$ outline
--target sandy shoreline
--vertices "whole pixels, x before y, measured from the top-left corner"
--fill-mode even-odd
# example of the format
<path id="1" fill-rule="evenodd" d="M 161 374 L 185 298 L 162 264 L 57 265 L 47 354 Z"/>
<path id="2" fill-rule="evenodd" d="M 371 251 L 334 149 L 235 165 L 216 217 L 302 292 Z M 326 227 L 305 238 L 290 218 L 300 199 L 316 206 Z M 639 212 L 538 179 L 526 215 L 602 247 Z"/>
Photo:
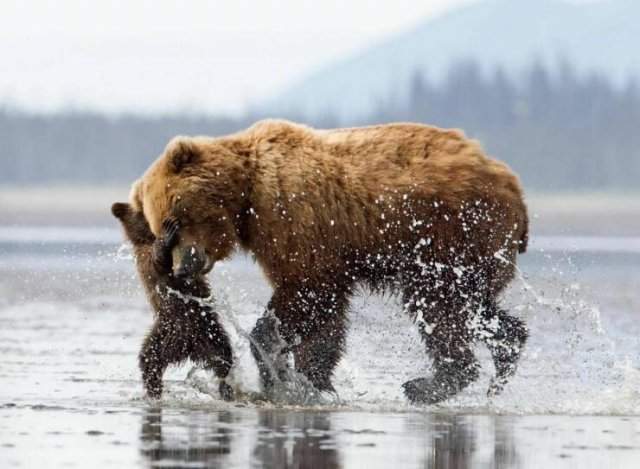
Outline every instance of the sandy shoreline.
<path id="1" fill-rule="evenodd" d="M 632 194 L 591 194 L 529 194 L 528 199 L 531 221 L 532 235 L 630 236 L 640 236 L 640 193 Z M 113 202 L 127 200 L 129 188 L 125 186 L 83 187 L 68 186 L 20 188 L 22 187 L 0 187 L 0 224 L 9 225 L 49 225 L 116 226 L 110 214 L 110 207 Z"/>

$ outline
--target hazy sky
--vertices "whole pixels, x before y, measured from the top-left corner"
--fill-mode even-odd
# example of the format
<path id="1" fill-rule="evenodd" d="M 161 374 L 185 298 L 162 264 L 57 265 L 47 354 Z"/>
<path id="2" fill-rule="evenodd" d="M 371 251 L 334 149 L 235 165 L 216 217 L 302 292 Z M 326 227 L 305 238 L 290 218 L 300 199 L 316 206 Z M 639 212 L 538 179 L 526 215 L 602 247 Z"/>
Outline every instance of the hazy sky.
<path id="1" fill-rule="evenodd" d="M 475 0 L 394 0 L 382 2 L 367 0 L 279 0 L 173 1 L 1 0 L 0 5 L 0 56 L 3 66 L 0 76 L 0 101 L 39 111 L 49 111 L 68 106 L 114 111 L 165 112 L 177 110 L 191 110 L 211 112 L 240 111 L 249 103 L 265 98 L 327 63 L 341 58 L 386 36 L 409 27 L 427 17 Z"/>

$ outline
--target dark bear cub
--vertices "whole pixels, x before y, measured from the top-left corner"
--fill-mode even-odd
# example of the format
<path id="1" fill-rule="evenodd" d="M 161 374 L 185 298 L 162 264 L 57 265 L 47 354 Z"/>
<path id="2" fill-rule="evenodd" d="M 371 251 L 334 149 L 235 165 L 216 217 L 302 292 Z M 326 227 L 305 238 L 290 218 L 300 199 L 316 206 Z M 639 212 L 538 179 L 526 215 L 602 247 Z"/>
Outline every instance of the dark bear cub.
<path id="1" fill-rule="evenodd" d="M 122 224 L 126 237 L 132 245 L 139 275 L 156 317 L 154 324 L 144 340 L 139 356 L 139 363 L 146 392 L 149 397 L 158 398 L 162 395 L 162 378 L 165 370 L 171 364 L 182 362 L 188 359 L 208 370 L 213 370 L 220 381 L 219 391 L 224 400 L 233 400 L 233 388 L 225 381 L 233 362 L 232 351 L 227 334 L 219 323 L 218 315 L 204 300 L 210 297 L 210 288 L 204 273 L 199 273 L 184 277 L 173 276 L 171 251 L 179 239 L 179 225 L 176 219 L 167 219 L 163 225 L 161 237 L 155 238 L 142 212 L 137 211 L 126 203 L 114 203 L 111 212 Z"/>

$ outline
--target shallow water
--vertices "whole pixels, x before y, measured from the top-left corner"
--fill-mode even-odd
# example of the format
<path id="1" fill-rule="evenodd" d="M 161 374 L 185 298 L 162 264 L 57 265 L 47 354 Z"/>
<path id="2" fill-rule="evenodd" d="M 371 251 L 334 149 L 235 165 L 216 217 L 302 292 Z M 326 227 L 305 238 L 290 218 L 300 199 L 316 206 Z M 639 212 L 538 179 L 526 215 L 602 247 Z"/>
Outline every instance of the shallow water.
<path id="1" fill-rule="evenodd" d="M 640 294 L 640 244 L 636 238 L 540 238 L 520 261 L 522 275 L 507 293 L 503 304 L 528 323 L 532 335 L 517 374 L 501 395 L 490 401 L 485 394 L 493 369 L 486 349 L 477 346 L 483 369 L 480 381 L 454 399 L 437 406 L 422 408 L 407 404 L 401 393 L 401 382 L 430 372 L 421 342 L 411 322 L 401 314 L 396 298 L 362 294 L 354 299 L 347 353 L 335 374 L 338 399 L 328 397 L 324 406 L 275 408 L 250 398 L 258 390 L 257 373 L 241 330 L 250 330 L 267 303 L 270 290 L 256 265 L 244 255 L 215 267 L 211 278 L 224 322 L 234 342 L 237 365 L 233 376 L 242 401 L 227 405 L 217 397 L 215 381 L 200 369 L 188 376 L 190 365 L 169 370 L 164 398 L 158 403 L 144 401 L 136 361 L 138 346 L 152 319 L 127 252 L 118 248 L 117 235 L 108 230 L 90 233 L 80 230 L 28 232 L 0 229 L 0 467 L 134 467 L 139 466 L 218 467 L 419 467 L 637 467 L 640 460 Z"/>

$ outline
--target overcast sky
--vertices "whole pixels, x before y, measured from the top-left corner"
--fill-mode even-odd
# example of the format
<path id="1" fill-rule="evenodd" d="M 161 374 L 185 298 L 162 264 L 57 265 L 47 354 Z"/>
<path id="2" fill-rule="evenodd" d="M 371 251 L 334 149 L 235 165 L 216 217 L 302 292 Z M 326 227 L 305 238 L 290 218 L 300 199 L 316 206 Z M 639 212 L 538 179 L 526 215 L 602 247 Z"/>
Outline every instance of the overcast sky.
<path id="1" fill-rule="evenodd" d="M 179 110 L 214 112 L 239 112 L 250 103 L 263 99 L 316 69 L 429 17 L 473 0 L 394 0 L 383 2 L 367 0 L 265 0 L 172 1 L 0 0 L 0 56 L 3 66 L 0 75 L 0 101 L 38 111 L 49 111 L 69 106 L 111 111 L 169 112 Z"/>
<path id="2" fill-rule="evenodd" d="M 69 107 L 115 112 L 128 111 L 153 113 L 179 111 L 240 112 L 249 104 L 265 99 L 315 70 L 432 16 L 477 0 L 211 0 L 146 0 L 0 0 L 0 102 L 40 112 Z"/>

